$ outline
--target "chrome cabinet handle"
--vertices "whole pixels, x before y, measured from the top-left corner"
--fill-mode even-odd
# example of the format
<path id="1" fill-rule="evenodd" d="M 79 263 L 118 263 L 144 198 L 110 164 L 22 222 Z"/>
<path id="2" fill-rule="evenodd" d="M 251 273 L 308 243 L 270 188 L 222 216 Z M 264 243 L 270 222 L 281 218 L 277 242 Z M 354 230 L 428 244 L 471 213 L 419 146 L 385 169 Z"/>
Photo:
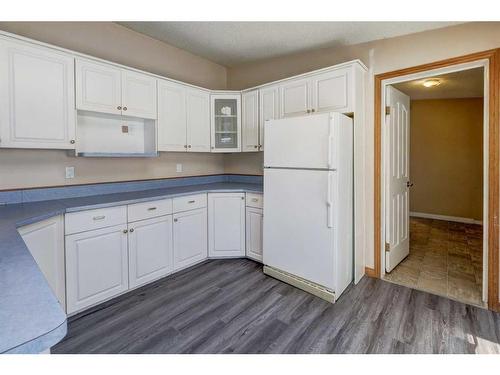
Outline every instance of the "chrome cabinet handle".
<path id="1" fill-rule="evenodd" d="M 132 228 L 131 227 L 129 231 L 130 233 L 134 232 L 134 229 Z"/>
<path id="2" fill-rule="evenodd" d="M 105 217 L 105 215 L 100 215 L 102 216 L 94 216 L 93 219 L 95 221 L 103 220 Z"/>
<path id="3" fill-rule="evenodd" d="M 117 106 L 117 109 L 120 110 L 123 108 L 121 106 Z"/>
<path id="4" fill-rule="evenodd" d="M 195 200 L 191 200 L 187 202 L 190 204 L 195 203 Z"/>
<path id="5" fill-rule="evenodd" d="M 124 234 L 128 233 L 128 230 L 126 229 L 124 230 L 123 231 Z"/>
<path id="6" fill-rule="evenodd" d="M 150 207 L 146 210 L 151 211 L 153 211 L 157 209 L 157 207 Z"/>

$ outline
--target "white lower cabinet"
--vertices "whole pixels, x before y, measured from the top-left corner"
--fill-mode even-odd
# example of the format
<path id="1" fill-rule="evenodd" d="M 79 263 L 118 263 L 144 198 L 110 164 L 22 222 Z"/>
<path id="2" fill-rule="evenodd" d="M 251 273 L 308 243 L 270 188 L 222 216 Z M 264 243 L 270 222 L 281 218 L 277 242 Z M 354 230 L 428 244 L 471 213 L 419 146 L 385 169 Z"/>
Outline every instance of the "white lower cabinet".
<path id="1" fill-rule="evenodd" d="M 245 193 L 212 193 L 208 195 L 208 217 L 209 239 L 209 257 L 229 257 L 245 256 Z"/>
<path id="2" fill-rule="evenodd" d="M 122 224 L 114 226 L 66 236 L 66 271 L 67 293 L 67 313 L 70 314 L 115 296 L 127 290 L 129 286 L 128 277 L 127 224 Z"/>
<path id="3" fill-rule="evenodd" d="M 246 207 L 246 256 L 262 263 L 263 251 L 262 229 L 263 227 L 263 210 L 260 208 Z"/>
<path id="4" fill-rule="evenodd" d="M 187 267 L 207 258 L 207 208 L 201 208 L 173 214 L 173 266 L 174 270 L 178 270 Z"/>
<path id="5" fill-rule="evenodd" d="M 129 274 L 129 279 L 130 289 L 142 285 L 169 274 L 173 269 L 173 253 L 172 214 L 155 218 L 129 223 L 128 228 Z"/>

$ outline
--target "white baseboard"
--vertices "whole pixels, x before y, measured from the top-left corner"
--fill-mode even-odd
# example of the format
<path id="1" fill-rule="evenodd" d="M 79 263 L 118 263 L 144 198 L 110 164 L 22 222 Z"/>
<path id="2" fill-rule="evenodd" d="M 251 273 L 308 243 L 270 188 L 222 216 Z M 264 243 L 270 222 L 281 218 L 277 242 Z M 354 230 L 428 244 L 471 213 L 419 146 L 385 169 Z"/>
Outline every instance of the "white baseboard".
<path id="1" fill-rule="evenodd" d="M 413 217 L 426 218 L 431 219 L 448 221 L 464 223 L 473 224 L 478 224 L 482 225 L 482 221 L 470 218 L 459 217 L 442 215 L 425 213 L 415 212 L 410 212 L 410 216 Z"/>

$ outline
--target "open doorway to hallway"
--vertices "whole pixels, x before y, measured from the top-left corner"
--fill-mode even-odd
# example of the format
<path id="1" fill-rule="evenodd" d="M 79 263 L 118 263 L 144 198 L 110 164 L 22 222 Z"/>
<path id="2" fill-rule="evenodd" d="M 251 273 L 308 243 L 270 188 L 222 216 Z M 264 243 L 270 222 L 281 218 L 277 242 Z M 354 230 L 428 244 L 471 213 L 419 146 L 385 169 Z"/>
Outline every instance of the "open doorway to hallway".
<path id="1" fill-rule="evenodd" d="M 385 280 L 444 296 L 470 304 L 485 306 L 484 282 L 486 278 L 485 259 L 483 252 L 485 235 L 482 224 L 486 204 L 484 188 L 484 128 L 485 121 L 484 110 L 484 68 L 480 67 L 400 82 L 387 86 L 386 97 L 386 120 L 384 132 L 385 188 L 385 234 L 386 242 L 384 262 Z"/>

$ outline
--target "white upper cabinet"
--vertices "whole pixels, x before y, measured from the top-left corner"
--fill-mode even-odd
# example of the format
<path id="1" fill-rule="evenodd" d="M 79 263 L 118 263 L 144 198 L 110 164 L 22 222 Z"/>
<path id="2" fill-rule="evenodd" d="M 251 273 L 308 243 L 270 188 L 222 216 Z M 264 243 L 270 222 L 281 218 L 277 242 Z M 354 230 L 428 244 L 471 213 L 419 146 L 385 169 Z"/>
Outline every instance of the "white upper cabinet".
<path id="1" fill-rule="evenodd" d="M 245 255 L 245 193 L 213 193 L 208 195 L 208 246 L 209 256 L 214 257 L 241 256 Z"/>
<path id="2" fill-rule="evenodd" d="M 259 93 L 257 89 L 253 91 L 242 93 L 242 152 L 256 152 L 260 150 L 259 133 Z"/>
<path id="3" fill-rule="evenodd" d="M 158 147 L 159 151 L 178 151 L 201 152 L 210 152 L 210 110 L 209 103 L 210 97 L 208 92 L 165 80 L 158 80 Z"/>
<path id="4" fill-rule="evenodd" d="M 301 116 L 310 113 L 311 99 L 311 91 L 310 87 L 311 85 L 310 78 L 305 78 L 303 79 L 291 80 L 280 85 L 280 99 L 281 118 L 296 116 Z"/>
<path id="5" fill-rule="evenodd" d="M 312 81 L 312 108 L 317 112 L 337 111 L 340 112 L 352 112 L 350 95 L 352 95 L 353 89 L 349 86 L 350 84 L 351 68 L 339 69 L 313 76 Z"/>
<path id="6" fill-rule="evenodd" d="M 208 92 L 201 90 L 192 88 L 188 88 L 186 92 L 186 102 L 187 142 L 188 151 L 193 152 L 210 152 L 210 96 Z"/>
<path id="7" fill-rule="evenodd" d="M 263 150 L 264 146 L 264 130 L 265 122 L 269 120 L 276 119 L 280 119 L 279 102 L 279 86 L 272 86 L 270 87 L 266 87 L 259 90 L 260 101 L 259 120 L 259 140 L 260 150 Z"/>
<path id="8" fill-rule="evenodd" d="M 211 152 L 241 152 L 241 95 L 239 94 L 215 94 L 211 95 Z"/>
<path id="9" fill-rule="evenodd" d="M 114 114 L 150 119 L 156 119 L 157 115 L 156 104 L 156 79 L 145 74 L 135 72 L 110 65 L 83 59 L 76 59 L 76 105 L 77 109 L 89 111 Z"/>
<path id="10" fill-rule="evenodd" d="M 23 148 L 74 149 L 75 127 L 74 92 L 74 60 L 72 56 L 43 47 L 22 42 L 0 39 L 0 147 Z"/>
<path id="11" fill-rule="evenodd" d="M 77 109 L 85 110 L 104 113 L 116 114 L 121 115 L 121 105 L 122 101 L 121 92 L 121 69 L 105 64 L 98 63 L 80 59 L 76 59 L 76 105 Z"/>
<path id="12" fill-rule="evenodd" d="M 186 91 L 185 86 L 165 80 L 158 80 L 158 151 L 186 151 L 187 147 L 186 138 Z M 207 122 L 209 117 L 207 116 Z"/>
<path id="13" fill-rule="evenodd" d="M 157 109 L 156 104 L 157 100 L 156 95 L 156 79 L 147 75 L 123 69 L 121 70 L 122 88 L 122 114 L 128 116 L 151 119 L 157 119 Z"/>

